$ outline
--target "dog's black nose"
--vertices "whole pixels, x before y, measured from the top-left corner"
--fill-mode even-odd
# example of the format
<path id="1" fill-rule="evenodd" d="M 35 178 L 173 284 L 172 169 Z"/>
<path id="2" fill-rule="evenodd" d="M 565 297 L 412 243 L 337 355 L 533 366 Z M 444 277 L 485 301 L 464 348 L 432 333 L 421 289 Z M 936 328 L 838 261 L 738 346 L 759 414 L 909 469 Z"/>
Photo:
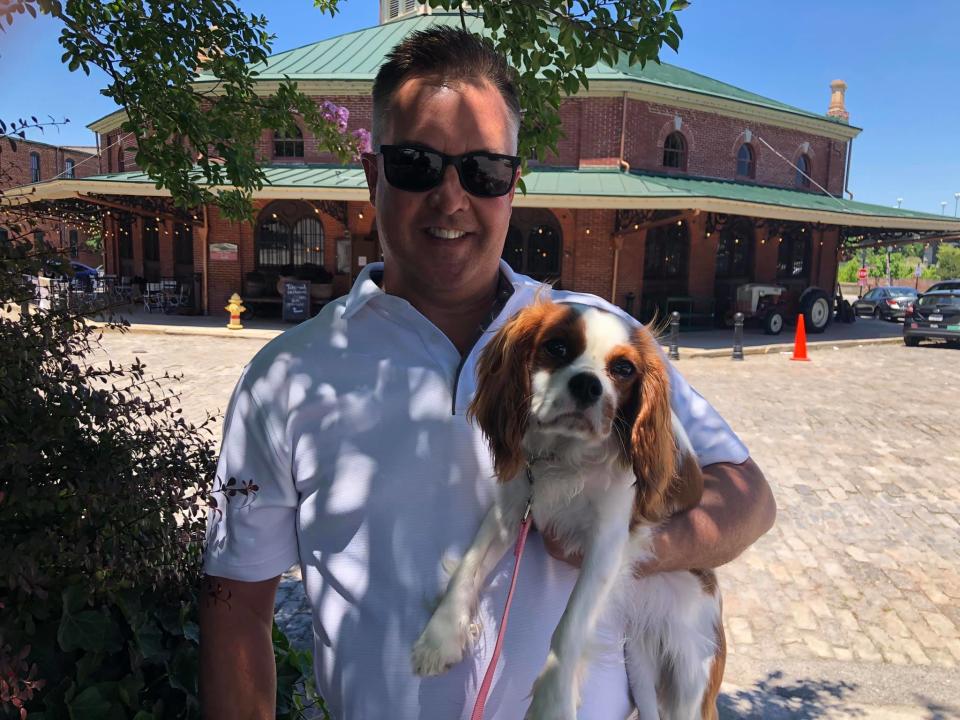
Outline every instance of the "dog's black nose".
<path id="1" fill-rule="evenodd" d="M 568 385 L 571 394 L 579 407 L 583 408 L 594 404 L 601 396 L 603 392 L 603 388 L 600 380 L 595 374 L 587 372 L 581 372 L 570 378 Z"/>

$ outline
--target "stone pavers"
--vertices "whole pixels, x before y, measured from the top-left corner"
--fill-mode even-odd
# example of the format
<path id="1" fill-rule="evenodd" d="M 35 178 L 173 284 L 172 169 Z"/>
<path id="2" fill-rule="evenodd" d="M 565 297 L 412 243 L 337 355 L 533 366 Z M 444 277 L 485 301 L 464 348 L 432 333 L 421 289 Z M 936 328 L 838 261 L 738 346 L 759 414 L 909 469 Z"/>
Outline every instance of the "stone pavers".
<path id="1" fill-rule="evenodd" d="M 678 367 L 742 437 L 773 486 L 780 508 L 776 527 L 736 561 L 720 570 L 729 652 L 722 716 L 727 717 L 960 717 L 960 475 L 960 351 L 940 347 L 888 345 L 816 352 L 811 363 L 790 362 L 785 355 L 750 356 L 740 364 L 723 358 L 679 360 Z M 265 342 L 245 339 L 106 333 L 103 345 L 115 361 L 128 362 L 136 353 L 157 374 L 169 369 L 183 374 L 184 413 L 193 421 L 224 409 L 241 367 Z M 291 572 L 278 595 L 278 617 L 302 643 L 309 643 L 309 618 L 297 576 Z"/>

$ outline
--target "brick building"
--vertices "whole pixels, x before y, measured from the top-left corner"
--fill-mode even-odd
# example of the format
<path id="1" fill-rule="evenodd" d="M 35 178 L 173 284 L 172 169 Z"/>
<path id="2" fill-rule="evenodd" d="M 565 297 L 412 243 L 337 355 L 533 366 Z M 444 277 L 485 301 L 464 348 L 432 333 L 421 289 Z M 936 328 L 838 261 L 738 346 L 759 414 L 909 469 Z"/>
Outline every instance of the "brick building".
<path id="1" fill-rule="evenodd" d="M 844 102 L 845 83 L 834 82 L 827 114 L 805 111 L 671 65 L 621 65 L 599 65 L 588 72 L 591 87 L 561 104 L 563 138 L 557 154 L 530 164 L 526 194 L 518 194 L 503 257 L 517 269 L 537 277 L 557 279 L 561 286 L 605 296 L 643 319 L 676 307 L 721 319 L 730 307 L 735 287 L 748 281 L 783 284 L 796 303 L 804 290 L 814 285 L 833 295 L 838 258 L 845 242 L 887 242 L 894 238 L 931 239 L 960 231 L 960 222 L 938 216 L 845 200 L 851 144 L 861 130 L 849 124 Z M 258 147 L 269 183 L 256 195 L 257 221 L 251 225 L 227 222 L 213 206 L 179 214 L 131 161 L 132 138 L 119 131 L 125 115 L 120 110 L 91 124 L 102 150 L 100 175 L 79 180 L 62 179 L 39 187 L 33 197 L 56 204 L 79 194 L 103 222 L 108 271 L 132 277 L 198 279 L 198 307 L 216 311 L 234 290 L 249 298 L 256 272 L 266 277 L 269 288 L 284 265 L 320 264 L 335 274 L 334 289 L 343 293 L 364 263 L 380 258 L 373 213 L 361 168 L 337 165 L 302 126 L 294 135 L 264 134 Z M 284 76 L 321 102 L 328 99 L 351 110 L 348 132 L 371 126 L 371 84 L 385 53 L 407 33 L 434 23 L 460 23 L 459 15 L 430 14 L 422 5 L 383 3 L 380 25 L 274 55 L 259 69 L 258 84 L 265 95 Z M 214 88 L 217 79 L 200 74 L 197 86 Z"/>
<path id="2" fill-rule="evenodd" d="M 81 178 L 98 174 L 100 170 L 95 147 L 58 146 L 36 141 L 16 139 L 14 148 L 7 141 L 0 145 L 0 194 L 11 188 L 65 178 Z M 36 225 L 28 230 L 37 237 L 41 237 L 79 262 L 95 267 L 102 263 L 102 254 L 89 247 L 87 240 L 96 229 L 89 225 L 86 218 L 72 217 L 70 213 L 45 213 L 35 217 Z M 6 222 L 17 222 L 12 214 Z M 26 229 L 25 223 L 18 223 Z M 0 228 L 0 233 L 8 232 Z"/>

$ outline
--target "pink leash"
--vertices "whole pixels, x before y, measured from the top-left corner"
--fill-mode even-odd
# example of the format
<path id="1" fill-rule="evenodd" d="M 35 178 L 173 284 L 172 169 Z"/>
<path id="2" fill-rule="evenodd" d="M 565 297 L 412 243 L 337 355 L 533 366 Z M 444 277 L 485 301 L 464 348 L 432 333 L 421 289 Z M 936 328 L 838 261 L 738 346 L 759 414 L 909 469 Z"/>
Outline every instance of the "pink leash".
<path id="1" fill-rule="evenodd" d="M 510 608 L 518 576 L 520 561 L 529 530 L 532 524 L 531 509 L 531 501 L 528 502 L 521 525 L 514 552 L 515 562 L 511 583 L 506 600 L 502 618 L 492 657 L 480 687 L 473 711 L 471 715 L 471 720 L 482 720 L 485 705 L 501 650 L 502 642 L 505 635 Z"/>

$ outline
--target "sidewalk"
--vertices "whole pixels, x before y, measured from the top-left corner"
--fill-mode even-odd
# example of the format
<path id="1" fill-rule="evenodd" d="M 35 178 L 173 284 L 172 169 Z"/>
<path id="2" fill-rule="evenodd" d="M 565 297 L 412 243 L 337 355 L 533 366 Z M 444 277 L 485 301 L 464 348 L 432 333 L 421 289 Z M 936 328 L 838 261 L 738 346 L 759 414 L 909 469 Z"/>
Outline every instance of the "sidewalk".
<path id="1" fill-rule="evenodd" d="M 189 316 L 146 312 L 139 308 L 130 311 L 131 305 L 119 313 L 130 325 L 130 331 L 177 335 L 194 335 L 268 340 L 293 327 L 292 323 L 268 319 L 242 320 L 243 330 L 231 330 L 227 328 L 227 316 Z M 859 319 L 853 324 L 833 323 L 823 334 L 807 334 L 807 351 L 877 344 L 902 344 L 902 324 L 870 319 Z M 680 335 L 679 351 L 681 359 L 721 357 L 731 357 L 734 331 L 721 329 L 705 331 L 682 331 Z M 788 327 L 778 336 L 765 335 L 762 330 L 749 328 L 744 330 L 743 347 L 745 355 L 789 352 L 793 350 L 793 327 Z M 669 329 L 660 339 L 665 349 L 669 346 Z"/>
<path id="2" fill-rule="evenodd" d="M 228 317 L 226 312 L 217 316 L 196 316 L 169 314 L 158 312 L 149 313 L 136 305 L 128 305 L 118 310 L 113 317 L 114 321 L 125 320 L 129 325 L 129 331 L 159 334 L 219 337 L 227 337 L 243 339 L 269 340 L 295 325 L 275 319 L 242 320 L 243 330 L 231 330 L 227 328 Z M 105 327 L 107 322 L 93 321 L 94 326 Z"/>

